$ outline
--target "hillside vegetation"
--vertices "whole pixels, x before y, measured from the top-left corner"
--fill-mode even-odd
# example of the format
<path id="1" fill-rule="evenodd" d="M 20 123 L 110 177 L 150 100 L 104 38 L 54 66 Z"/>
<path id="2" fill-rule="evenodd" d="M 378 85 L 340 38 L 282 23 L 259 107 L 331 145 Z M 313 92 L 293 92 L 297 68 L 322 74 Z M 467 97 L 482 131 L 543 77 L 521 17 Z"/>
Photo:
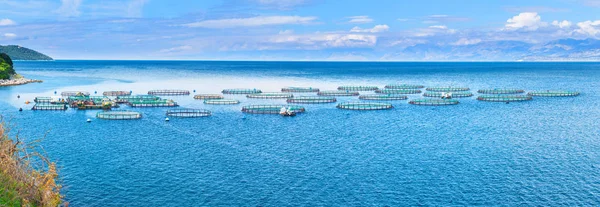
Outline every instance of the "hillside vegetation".
<path id="1" fill-rule="evenodd" d="M 6 54 L 4 53 L 0 53 L 0 80 L 7 79 L 9 79 L 11 76 L 16 74 L 16 73 L 13 67 L 13 63 L 11 58 Z"/>
<path id="2" fill-rule="evenodd" d="M 52 58 L 46 55 L 31 49 L 15 45 L 11 45 L 3 46 L 0 45 L 0 53 L 5 53 L 9 56 L 14 60 L 53 60 Z"/>

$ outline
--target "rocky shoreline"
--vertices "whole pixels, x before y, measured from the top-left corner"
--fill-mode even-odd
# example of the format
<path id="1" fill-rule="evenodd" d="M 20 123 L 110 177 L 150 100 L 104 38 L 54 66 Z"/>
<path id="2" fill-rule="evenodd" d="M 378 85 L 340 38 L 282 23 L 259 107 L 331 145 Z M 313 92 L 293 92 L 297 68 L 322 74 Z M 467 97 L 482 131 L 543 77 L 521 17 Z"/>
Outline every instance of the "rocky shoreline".
<path id="1" fill-rule="evenodd" d="M 40 80 L 32 79 L 22 78 L 18 78 L 16 79 L 12 79 L 0 80 L 0 86 L 10 86 L 21 85 L 31 83 L 40 83 L 44 81 Z"/>

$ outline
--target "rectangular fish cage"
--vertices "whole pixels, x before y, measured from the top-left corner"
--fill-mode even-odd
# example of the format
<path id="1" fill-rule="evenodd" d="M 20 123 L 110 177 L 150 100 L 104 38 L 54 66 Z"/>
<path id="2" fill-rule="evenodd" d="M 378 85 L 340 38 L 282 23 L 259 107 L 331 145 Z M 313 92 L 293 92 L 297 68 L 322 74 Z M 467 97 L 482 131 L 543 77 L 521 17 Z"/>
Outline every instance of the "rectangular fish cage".
<path id="1" fill-rule="evenodd" d="M 83 91 L 63 91 L 62 93 L 61 91 L 61 96 L 65 97 L 74 96 L 89 96 L 90 94 L 89 92 Z"/>
<path id="2" fill-rule="evenodd" d="M 376 90 L 375 93 L 386 94 L 418 94 L 422 92 L 421 90 L 417 89 L 378 89 L 380 90 Z"/>
<path id="3" fill-rule="evenodd" d="M 135 101 L 148 101 L 159 100 L 160 98 L 160 97 L 152 95 L 134 95 L 132 96 L 118 96 L 115 100 L 116 103 L 127 103 Z"/>
<path id="4" fill-rule="evenodd" d="M 361 95 L 360 94 L 359 99 L 364 100 L 378 100 L 383 101 L 402 100 L 406 100 L 407 98 L 407 96 L 406 95 L 394 94 L 369 94 L 367 95 Z"/>
<path id="5" fill-rule="evenodd" d="M 423 85 L 407 84 L 389 84 L 384 87 L 387 89 L 420 89 L 425 87 Z"/>
<path id="6" fill-rule="evenodd" d="M 250 94 L 261 93 L 263 92 L 259 89 L 225 89 L 221 91 L 223 92 L 221 93 L 226 94 Z"/>
<path id="7" fill-rule="evenodd" d="M 249 106 L 245 106 L 242 108 L 242 112 L 246 113 L 257 114 L 279 114 L 282 108 L 285 108 L 286 110 L 290 110 L 296 113 L 300 113 L 305 111 L 305 108 L 301 106 L 295 105 L 247 105 Z"/>
<path id="8" fill-rule="evenodd" d="M 520 89 L 515 89 L 504 88 L 500 89 L 481 89 L 477 91 L 478 93 L 485 94 L 517 94 L 524 93 L 524 90 Z"/>
<path id="9" fill-rule="evenodd" d="M 237 100 L 231 99 L 207 99 L 202 103 L 206 104 L 215 105 L 229 105 L 237 104 L 241 103 Z"/>
<path id="10" fill-rule="evenodd" d="M 35 97 L 34 100 L 35 103 L 50 103 L 52 100 L 52 98 L 50 97 Z"/>
<path id="11" fill-rule="evenodd" d="M 306 87 L 285 87 L 287 88 L 282 88 L 281 91 L 284 92 L 302 93 L 317 92 L 321 91 L 318 89 L 320 88 Z"/>
<path id="12" fill-rule="evenodd" d="M 459 101 L 450 99 L 417 99 L 409 101 L 409 104 L 417 105 L 430 106 L 435 106 L 454 105 L 459 104 Z"/>
<path id="13" fill-rule="evenodd" d="M 35 104 L 32 108 L 32 110 L 67 110 L 67 108 L 66 104 L 59 104 L 41 103 L 37 103 L 39 104 Z"/>
<path id="14" fill-rule="evenodd" d="M 367 102 L 347 102 L 345 103 L 341 103 L 337 105 L 337 108 L 341 109 L 354 110 L 377 110 L 392 109 L 394 105 L 387 103 Z"/>
<path id="15" fill-rule="evenodd" d="M 262 99 L 285 99 L 293 97 L 294 96 L 290 93 L 276 92 L 268 92 L 266 93 L 262 93 L 250 94 L 246 95 L 247 98 Z"/>
<path id="16" fill-rule="evenodd" d="M 360 95 L 359 92 L 353 91 L 321 91 L 317 93 L 317 95 L 322 96 L 358 96 Z"/>
<path id="17" fill-rule="evenodd" d="M 169 89 L 165 89 L 161 90 L 152 90 L 148 91 L 148 95 L 167 96 L 177 96 L 190 95 L 190 92 L 187 90 Z"/>
<path id="18" fill-rule="evenodd" d="M 129 102 L 129 105 L 132 107 L 174 107 L 178 106 L 178 104 L 172 100 L 160 99 L 158 100 L 141 100 L 137 101 Z"/>
<path id="19" fill-rule="evenodd" d="M 194 96 L 194 99 L 204 100 L 207 99 L 224 99 L 224 96 L 219 94 L 198 94 Z"/>
<path id="20" fill-rule="evenodd" d="M 373 91 L 378 89 L 378 87 L 376 86 L 339 86 L 337 89 L 341 91 Z"/>
<path id="21" fill-rule="evenodd" d="M 131 95 L 131 91 L 104 91 L 103 94 L 105 96 L 129 96 Z"/>
<path id="22" fill-rule="evenodd" d="M 423 94 L 423 96 L 428 97 L 442 98 L 444 95 L 448 95 L 452 97 L 450 98 L 464 98 L 473 96 L 473 93 L 472 93 L 468 91 L 447 92 L 436 92 L 428 91 Z"/>
<path id="23" fill-rule="evenodd" d="M 299 96 L 298 97 L 294 97 L 287 99 L 287 102 L 290 103 L 313 104 L 316 104 L 333 103 L 337 101 L 335 97 L 323 96 Z"/>
<path id="24" fill-rule="evenodd" d="M 97 112 L 96 117 L 100 119 L 115 120 L 128 120 L 139 119 L 142 117 L 141 113 L 132 111 L 105 111 L 101 112 Z"/>
<path id="25" fill-rule="evenodd" d="M 464 91 L 468 91 L 471 89 L 467 87 L 430 87 L 425 89 L 428 91 L 441 92 L 451 92 Z"/>
<path id="26" fill-rule="evenodd" d="M 167 116 L 185 118 L 205 117 L 211 116 L 212 112 L 208 110 L 200 109 L 170 109 L 172 110 L 168 110 L 166 113 Z"/>
<path id="27" fill-rule="evenodd" d="M 105 96 L 89 96 L 89 100 L 91 100 L 95 102 L 107 102 L 112 101 L 109 97 Z"/>
<path id="28" fill-rule="evenodd" d="M 532 100 L 532 97 L 528 95 L 482 95 L 477 98 L 477 100 L 483 101 L 494 102 L 512 102 L 527 101 Z"/>
<path id="29" fill-rule="evenodd" d="M 528 93 L 528 95 L 532 96 L 545 97 L 566 97 L 577 96 L 581 94 L 579 92 L 571 91 L 563 91 L 551 90 L 548 90 L 544 91 L 533 91 Z"/>
<path id="30" fill-rule="evenodd" d="M 91 100 L 89 95 L 87 96 L 69 96 L 67 99 L 68 102 L 71 103 L 78 101 L 86 101 Z"/>

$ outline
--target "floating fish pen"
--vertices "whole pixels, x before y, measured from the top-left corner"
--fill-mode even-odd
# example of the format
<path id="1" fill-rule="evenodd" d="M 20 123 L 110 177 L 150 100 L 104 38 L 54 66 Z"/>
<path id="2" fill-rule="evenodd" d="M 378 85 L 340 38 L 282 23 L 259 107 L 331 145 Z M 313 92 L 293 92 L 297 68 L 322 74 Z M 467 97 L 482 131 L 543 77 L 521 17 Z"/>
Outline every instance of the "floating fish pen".
<path id="1" fill-rule="evenodd" d="M 35 97 L 34 100 L 35 103 L 48 103 L 52 102 L 52 98 L 50 97 Z"/>
<path id="2" fill-rule="evenodd" d="M 353 91 L 321 91 L 317 93 L 317 95 L 322 96 L 356 96 L 360 95 L 359 92 Z"/>
<path id="3" fill-rule="evenodd" d="M 314 92 L 318 92 L 321 91 L 317 88 L 307 87 L 285 87 L 287 88 L 282 88 L 281 91 L 284 92 L 302 93 Z"/>
<path id="4" fill-rule="evenodd" d="M 198 99 L 202 100 L 209 99 L 222 99 L 224 98 L 223 95 L 217 94 L 198 94 L 194 96 L 194 99 Z"/>
<path id="5" fill-rule="evenodd" d="M 380 90 L 376 90 L 375 93 L 386 94 L 418 94 L 422 92 L 421 90 L 417 89 L 378 89 Z"/>
<path id="6" fill-rule="evenodd" d="M 150 101 L 159 100 L 160 98 L 160 97 L 152 95 L 135 95 L 133 96 L 118 96 L 115 100 L 116 103 L 128 103 L 138 101 Z"/>
<path id="7" fill-rule="evenodd" d="M 107 96 L 129 96 L 131 95 L 131 91 L 106 91 L 102 93 L 104 94 L 102 95 Z"/>
<path id="8" fill-rule="evenodd" d="M 142 117 L 141 113 L 132 111 L 105 111 L 101 112 L 97 112 L 96 117 L 100 119 L 115 120 L 128 120 L 139 119 Z"/>
<path id="9" fill-rule="evenodd" d="M 242 112 L 246 113 L 257 114 L 279 114 L 282 108 L 292 111 L 296 113 L 300 113 L 305 111 L 305 108 L 301 106 L 295 105 L 248 105 L 250 106 L 245 106 L 242 108 Z"/>
<path id="10" fill-rule="evenodd" d="M 293 97 L 294 96 L 290 93 L 271 92 L 267 93 L 262 93 L 250 94 L 246 95 L 247 98 L 262 99 L 285 99 Z"/>
<path id="11" fill-rule="evenodd" d="M 89 100 L 91 100 L 95 102 L 108 102 L 112 100 L 106 96 L 89 96 Z"/>
<path id="12" fill-rule="evenodd" d="M 366 100 L 379 100 L 383 101 L 400 100 L 406 100 L 407 98 L 407 96 L 398 94 L 370 94 L 366 95 L 361 95 L 360 94 L 359 99 Z"/>
<path id="13" fill-rule="evenodd" d="M 221 93 L 226 94 L 251 94 L 262 93 L 262 91 L 258 89 L 225 89 L 221 91 L 223 92 Z"/>
<path id="14" fill-rule="evenodd" d="M 337 108 L 341 109 L 354 110 L 378 110 L 391 109 L 393 108 L 392 104 L 386 103 L 365 102 L 348 102 L 344 103 L 337 104 Z"/>
<path id="15" fill-rule="evenodd" d="M 459 104 L 459 101 L 450 99 L 417 99 L 409 101 L 409 104 L 417 105 L 430 106 L 435 106 L 454 105 Z"/>
<path id="16" fill-rule="evenodd" d="M 71 96 L 67 97 L 67 102 L 72 103 L 78 101 L 86 101 L 90 100 L 90 96 L 88 95 L 89 96 L 85 96 L 81 95 L 83 96 Z"/>
<path id="17" fill-rule="evenodd" d="M 66 104 L 59 104 L 41 103 L 37 103 L 39 104 L 35 104 L 32 108 L 32 110 L 66 110 L 67 108 Z"/>
<path id="18" fill-rule="evenodd" d="M 429 87 L 431 88 L 426 88 L 427 91 L 442 92 L 451 92 L 464 91 L 468 91 L 471 89 L 467 87 Z"/>
<path id="19" fill-rule="evenodd" d="M 373 91 L 378 89 L 378 87 L 376 86 L 339 86 L 337 89 L 341 91 Z"/>
<path id="20" fill-rule="evenodd" d="M 544 91 L 533 91 L 528 93 L 528 95 L 532 96 L 547 97 L 564 97 L 577 96 L 581 94 L 579 92 L 569 91 L 559 91 L 551 90 L 548 90 Z"/>
<path id="21" fill-rule="evenodd" d="M 469 97 L 473 96 L 473 93 L 467 91 L 449 92 L 434 92 L 428 91 L 423 94 L 423 96 L 428 97 L 443 98 L 441 97 L 445 95 L 449 95 L 453 98 L 462 98 Z"/>
<path id="22" fill-rule="evenodd" d="M 528 95 L 484 95 L 479 97 L 476 99 L 481 101 L 496 102 L 512 102 L 527 101 L 532 100 L 532 97 Z"/>
<path id="23" fill-rule="evenodd" d="M 237 104 L 241 103 L 237 100 L 231 99 L 206 99 L 208 100 L 204 100 L 204 104 L 219 105 L 229 105 Z"/>
<path id="24" fill-rule="evenodd" d="M 287 99 L 287 102 L 290 103 L 313 104 L 316 104 L 333 103 L 337 101 L 336 98 L 332 97 L 324 96 L 297 96 L 299 97 L 295 97 Z"/>
<path id="25" fill-rule="evenodd" d="M 476 92 L 483 94 L 517 94 L 524 93 L 524 90 L 520 89 L 481 89 Z"/>
<path id="26" fill-rule="evenodd" d="M 129 105 L 133 107 L 174 107 L 178 106 L 178 104 L 172 100 L 160 99 L 158 100 L 141 100 L 137 101 L 129 102 Z"/>
<path id="27" fill-rule="evenodd" d="M 89 96 L 90 94 L 89 92 L 81 91 L 63 91 L 65 92 L 61 92 L 61 96 L 67 97 L 72 96 Z"/>
<path id="28" fill-rule="evenodd" d="M 172 110 L 168 110 L 166 113 L 167 116 L 176 117 L 186 118 L 203 117 L 207 117 L 212 115 L 211 111 L 202 109 L 170 109 Z"/>
<path id="29" fill-rule="evenodd" d="M 158 95 L 165 96 L 177 96 L 186 95 L 190 95 L 190 92 L 187 90 L 179 90 L 174 89 L 170 90 L 152 90 L 148 91 L 148 95 L 155 95 L 160 96 Z"/>
<path id="30" fill-rule="evenodd" d="M 405 84 L 389 84 L 384 87 L 387 89 L 417 89 L 424 88 L 424 86 L 423 85 Z"/>

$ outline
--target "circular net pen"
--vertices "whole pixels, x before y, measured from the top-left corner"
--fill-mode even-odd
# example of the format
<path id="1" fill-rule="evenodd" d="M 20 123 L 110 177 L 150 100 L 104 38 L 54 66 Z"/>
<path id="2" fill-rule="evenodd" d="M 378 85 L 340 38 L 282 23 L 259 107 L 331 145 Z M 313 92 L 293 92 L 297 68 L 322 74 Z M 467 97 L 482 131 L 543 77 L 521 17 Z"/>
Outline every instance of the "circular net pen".
<path id="1" fill-rule="evenodd" d="M 103 94 L 105 96 L 129 96 L 131 95 L 131 91 L 104 91 Z"/>
<path id="2" fill-rule="evenodd" d="M 317 95 L 322 96 L 356 96 L 360 95 L 359 92 L 353 91 L 321 91 L 317 93 Z"/>
<path id="3" fill-rule="evenodd" d="M 219 94 L 198 94 L 193 97 L 195 99 L 205 100 L 208 99 L 224 99 L 224 96 Z"/>
<path id="4" fill-rule="evenodd" d="M 250 106 L 245 106 L 242 108 L 242 112 L 246 113 L 257 114 L 279 114 L 282 108 L 285 108 L 296 113 L 300 113 L 305 111 L 305 108 L 301 106 L 295 105 L 248 105 Z"/>
<path id="5" fill-rule="evenodd" d="M 208 99 L 203 101 L 204 104 L 219 105 L 231 105 L 237 104 L 241 103 L 237 100 L 231 99 Z"/>
<path id="6" fill-rule="evenodd" d="M 318 89 L 320 88 L 304 87 L 285 87 L 287 88 L 282 88 L 281 91 L 284 92 L 302 93 L 317 92 L 321 91 Z"/>
<path id="7" fill-rule="evenodd" d="M 580 94 L 579 92 L 571 91 L 559 91 L 547 90 L 545 91 L 533 91 L 528 93 L 528 95 L 532 96 L 545 97 L 569 97 L 581 95 Z"/>
<path id="8" fill-rule="evenodd" d="M 175 107 L 179 105 L 175 102 L 171 100 L 159 99 L 161 100 L 144 100 L 129 102 L 130 106 L 133 107 Z"/>
<path id="9" fill-rule="evenodd" d="M 170 109 L 172 110 L 168 110 L 166 113 L 167 116 L 185 118 L 190 118 L 203 117 L 207 117 L 212 115 L 212 112 L 208 110 L 200 109 Z"/>
<path id="10" fill-rule="evenodd" d="M 336 98 L 332 97 L 324 96 L 297 96 L 299 97 L 295 97 L 287 99 L 287 102 L 290 103 L 313 104 L 318 104 L 333 103 L 337 101 Z"/>
<path id="11" fill-rule="evenodd" d="M 384 87 L 387 89 L 420 89 L 425 87 L 423 85 L 407 84 L 389 84 Z"/>
<path id="12" fill-rule="evenodd" d="M 471 89 L 467 87 L 429 87 L 431 88 L 426 88 L 427 91 L 442 92 L 453 92 L 464 91 L 468 91 Z"/>
<path id="13" fill-rule="evenodd" d="M 481 94 L 517 94 L 524 93 L 524 90 L 520 89 L 481 89 L 477 91 L 477 92 Z"/>
<path id="14" fill-rule="evenodd" d="M 467 91 L 451 92 L 434 92 L 428 91 L 423 94 L 423 96 L 428 97 L 442 98 L 442 96 L 446 95 L 450 95 L 452 99 L 453 98 L 464 98 L 473 96 L 473 93 Z"/>
<path id="15" fill-rule="evenodd" d="M 132 111 L 105 111 L 101 112 L 97 112 L 96 117 L 100 119 L 113 120 L 128 120 L 139 119 L 142 117 L 141 113 Z"/>
<path id="16" fill-rule="evenodd" d="M 392 104 L 386 103 L 365 102 L 348 102 L 344 103 L 337 104 L 337 108 L 341 109 L 354 110 L 380 110 L 391 109 L 393 108 Z"/>
<path id="17" fill-rule="evenodd" d="M 41 103 L 37 103 L 39 104 L 35 104 L 32 108 L 32 110 L 67 110 L 67 108 L 66 104 L 59 104 Z"/>
<path id="18" fill-rule="evenodd" d="M 402 100 L 406 100 L 407 98 L 407 96 L 398 94 L 370 94 L 366 95 L 361 95 L 360 94 L 359 99 L 364 100 L 379 100 L 383 101 Z"/>
<path id="19" fill-rule="evenodd" d="M 63 91 L 62 93 L 61 91 L 61 96 L 67 97 L 72 96 L 89 96 L 90 94 L 89 92 L 83 91 Z"/>
<path id="20" fill-rule="evenodd" d="M 223 92 L 221 93 L 226 94 L 250 94 L 261 93 L 263 92 L 259 89 L 225 89 L 221 91 Z"/>
<path id="21" fill-rule="evenodd" d="M 378 87 L 376 86 L 339 86 L 337 89 L 341 91 L 373 91 L 378 89 Z"/>
<path id="22" fill-rule="evenodd" d="M 485 95 L 477 97 L 477 100 L 491 102 L 512 102 L 527 101 L 532 100 L 532 97 L 527 95 Z"/>
<path id="23" fill-rule="evenodd" d="M 290 93 L 268 92 L 270 93 L 262 93 L 250 94 L 246 95 L 247 98 L 262 99 L 285 99 L 293 97 L 294 96 Z"/>
<path id="24" fill-rule="evenodd" d="M 161 90 L 152 90 L 148 91 L 148 95 L 155 95 L 160 96 L 158 95 L 165 96 L 175 96 L 186 95 L 190 95 L 190 92 L 187 90 L 169 89 L 165 89 Z"/>
<path id="25" fill-rule="evenodd" d="M 417 99 L 409 101 L 409 104 L 417 105 L 430 106 L 438 106 L 451 105 L 455 105 L 459 104 L 459 101 L 450 99 Z"/>
<path id="26" fill-rule="evenodd" d="M 418 94 L 422 92 L 421 90 L 417 89 L 378 89 L 380 90 L 376 90 L 375 93 L 386 94 Z"/>

